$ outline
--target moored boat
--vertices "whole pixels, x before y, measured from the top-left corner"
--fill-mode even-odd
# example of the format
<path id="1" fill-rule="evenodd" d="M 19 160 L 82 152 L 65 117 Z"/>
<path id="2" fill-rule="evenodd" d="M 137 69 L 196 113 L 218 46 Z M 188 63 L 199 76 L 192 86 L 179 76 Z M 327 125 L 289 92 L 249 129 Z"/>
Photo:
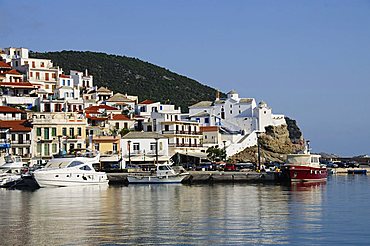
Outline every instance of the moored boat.
<path id="1" fill-rule="evenodd" d="M 73 156 L 69 155 L 63 156 L 58 156 L 52 159 L 46 164 L 44 168 L 39 169 L 33 172 L 33 176 L 40 187 L 53 187 L 76 186 L 93 185 L 108 184 L 108 180 L 107 176 L 105 172 L 99 172 L 95 171 L 93 165 L 99 163 L 99 155 L 92 155 L 92 153 L 88 153 L 88 155 L 79 155 Z"/>
<path id="2" fill-rule="evenodd" d="M 288 155 L 287 158 L 286 164 L 282 166 L 282 175 L 283 179 L 293 182 L 311 182 L 326 181 L 328 174 L 326 166 L 321 164 L 319 160 L 321 156 L 310 153 L 307 147 L 303 153 L 293 154 Z"/>
<path id="3" fill-rule="evenodd" d="M 128 175 L 127 177 L 129 184 L 158 183 L 156 184 L 165 183 L 180 183 L 190 174 L 186 173 L 176 173 L 170 165 L 166 164 L 157 164 L 155 170 L 153 170 L 148 174 L 143 174 L 139 173 Z"/>

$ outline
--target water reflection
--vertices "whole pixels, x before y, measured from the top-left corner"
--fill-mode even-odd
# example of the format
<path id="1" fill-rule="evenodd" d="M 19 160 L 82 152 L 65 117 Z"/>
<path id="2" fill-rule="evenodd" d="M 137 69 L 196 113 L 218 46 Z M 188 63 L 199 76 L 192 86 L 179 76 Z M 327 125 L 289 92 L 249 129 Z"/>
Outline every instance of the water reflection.
<path id="1" fill-rule="evenodd" d="M 269 185 L 203 185 L 195 186 L 173 185 L 140 185 L 124 187 L 118 186 L 44 189 L 40 189 L 33 192 L 1 190 L 0 213 L 0 229 L 3 236 L 0 240 L 0 244 L 25 245 L 60 245 L 159 244 L 184 244 L 188 245 L 211 244 L 235 244 L 284 244 L 297 242 L 298 238 L 291 233 L 295 231 L 301 235 L 303 231 L 307 237 L 321 229 L 322 209 L 322 194 L 325 190 L 325 184 L 305 187 L 288 187 Z"/>

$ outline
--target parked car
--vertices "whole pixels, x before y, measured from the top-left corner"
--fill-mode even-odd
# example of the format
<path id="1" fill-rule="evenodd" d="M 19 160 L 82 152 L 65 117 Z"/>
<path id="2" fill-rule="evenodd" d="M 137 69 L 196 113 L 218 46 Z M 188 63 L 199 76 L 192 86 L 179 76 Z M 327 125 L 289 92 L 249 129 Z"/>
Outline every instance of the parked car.
<path id="1" fill-rule="evenodd" d="M 235 164 L 236 170 L 240 171 L 246 169 L 255 169 L 256 165 L 253 163 L 249 162 L 247 163 L 239 163 Z"/>
<path id="2" fill-rule="evenodd" d="M 236 169 L 236 165 L 235 164 L 227 163 L 224 165 L 224 171 L 235 171 Z"/>
<path id="3" fill-rule="evenodd" d="M 329 168 L 338 168 L 338 164 L 332 162 L 328 162 L 324 164 Z"/>
<path id="4" fill-rule="evenodd" d="M 210 163 L 201 163 L 195 167 L 195 170 L 198 171 L 211 171 L 216 170 L 216 164 Z"/>
<path id="5" fill-rule="evenodd" d="M 354 161 L 351 161 L 347 163 L 348 167 L 355 168 L 361 167 L 360 166 L 360 164 L 358 162 Z"/>
<path id="6" fill-rule="evenodd" d="M 343 162 L 337 162 L 334 164 L 337 164 L 339 168 L 348 168 L 349 167 L 347 163 Z"/>

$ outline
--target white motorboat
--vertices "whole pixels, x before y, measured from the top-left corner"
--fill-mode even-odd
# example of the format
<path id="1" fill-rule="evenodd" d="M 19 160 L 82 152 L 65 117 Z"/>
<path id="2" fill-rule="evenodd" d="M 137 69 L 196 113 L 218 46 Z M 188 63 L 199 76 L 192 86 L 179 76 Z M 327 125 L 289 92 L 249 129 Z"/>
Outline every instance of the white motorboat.
<path id="1" fill-rule="evenodd" d="M 20 156 L 5 155 L 7 156 L 2 157 L 1 160 L 2 165 L 0 167 L 0 187 L 4 187 L 7 188 L 12 186 L 18 182 L 22 180 L 22 174 L 24 170 L 26 170 L 25 162 L 24 164 Z"/>
<path id="2" fill-rule="evenodd" d="M 129 176 L 127 178 L 129 183 L 135 184 L 152 183 L 180 183 L 190 174 L 188 173 L 177 173 L 173 170 L 171 166 L 167 164 L 157 164 L 155 170 L 152 170 L 149 175 L 147 173 L 143 174 L 139 173 L 127 175 Z"/>
<path id="3" fill-rule="evenodd" d="M 86 155 L 80 155 L 78 154 L 74 156 L 69 155 L 61 156 L 57 156 L 49 161 L 44 168 L 39 169 L 33 172 L 33 176 L 40 187 L 55 187 L 76 186 L 93 185 L 108 184 L 108 180 L 107 176 L 105 172 L 96 172 L 93 166 L 95 164 L 99 164 L 99 154 L 94 155 L 90 152 Z"/>

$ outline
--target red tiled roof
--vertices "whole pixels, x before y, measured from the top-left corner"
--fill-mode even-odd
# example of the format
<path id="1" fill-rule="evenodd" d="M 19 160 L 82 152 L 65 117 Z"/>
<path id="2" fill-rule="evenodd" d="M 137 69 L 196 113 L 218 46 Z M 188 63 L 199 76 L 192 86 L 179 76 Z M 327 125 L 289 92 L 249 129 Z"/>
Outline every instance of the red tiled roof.
<path id="1" fill-rule="evenodd" d="M 85 112 L 91 113 L 96 112 L 98 112 L 99 109 L 112 110 L 120 110 L 118 109 L 117 108 L 106 105 L 99 105 L 97 106 L 91 106 L 85 109 Z"/>
<path id="2" fill-rule="evenodd" d="M 147 99 L 143 101 L 138 104 L 150 104 L 155 103 L 151 100 Z"/>
<path id="3" fill-rule="evenodd" d="M 0 106 L 0 113 L 23 113 L 25 112 L 16 108 L 5 106 Z"/>
<path id="4" fill-rule="evenodd" d="M 70 78 L 70 75 L 60 74 L 59 77 L 62 78 Z"/>
<path id="5" fill-rule="evenodd" d="M 2 61 L 0 61 L 0 68 L 10 68 L 12 67 L 8 64 Z"/>
<path id="6" fill-rule="evenodd" d="M 17 70 L 13 69 L 12 70 L 4 72 L 3 74 L 10 74 L 17 75 L 21 75 Z"/>
<path id="7" fill-rule="evenodd" d="M 0 120 L 0 128 L 5 129 L 10 129 L 10 132 L 31 132 L 32 128 L 29 126 L 27 126 L 27 120 Z"/>
<path id="8" fill-rule="evenodd" d="M 131 119 L 125 115 L 119 114 L 113 114 L 111 120 L 120 121 L 120 120 L 123 121 L 131 121 Z"/>
<path id="9" fill-rule="evenodd" d="M 22 87 L 29 87 L 36 88 L 39 86 L 29 83 L 31 82 L 0 82 L 0 86 L 7 86 Z"/>
<path id="10" fill-rule="evenodd" d="M 200 132 L 214 132 L 219 130 L 219 127 L 217 126 L 201 126 L 200 128 Z"/>

